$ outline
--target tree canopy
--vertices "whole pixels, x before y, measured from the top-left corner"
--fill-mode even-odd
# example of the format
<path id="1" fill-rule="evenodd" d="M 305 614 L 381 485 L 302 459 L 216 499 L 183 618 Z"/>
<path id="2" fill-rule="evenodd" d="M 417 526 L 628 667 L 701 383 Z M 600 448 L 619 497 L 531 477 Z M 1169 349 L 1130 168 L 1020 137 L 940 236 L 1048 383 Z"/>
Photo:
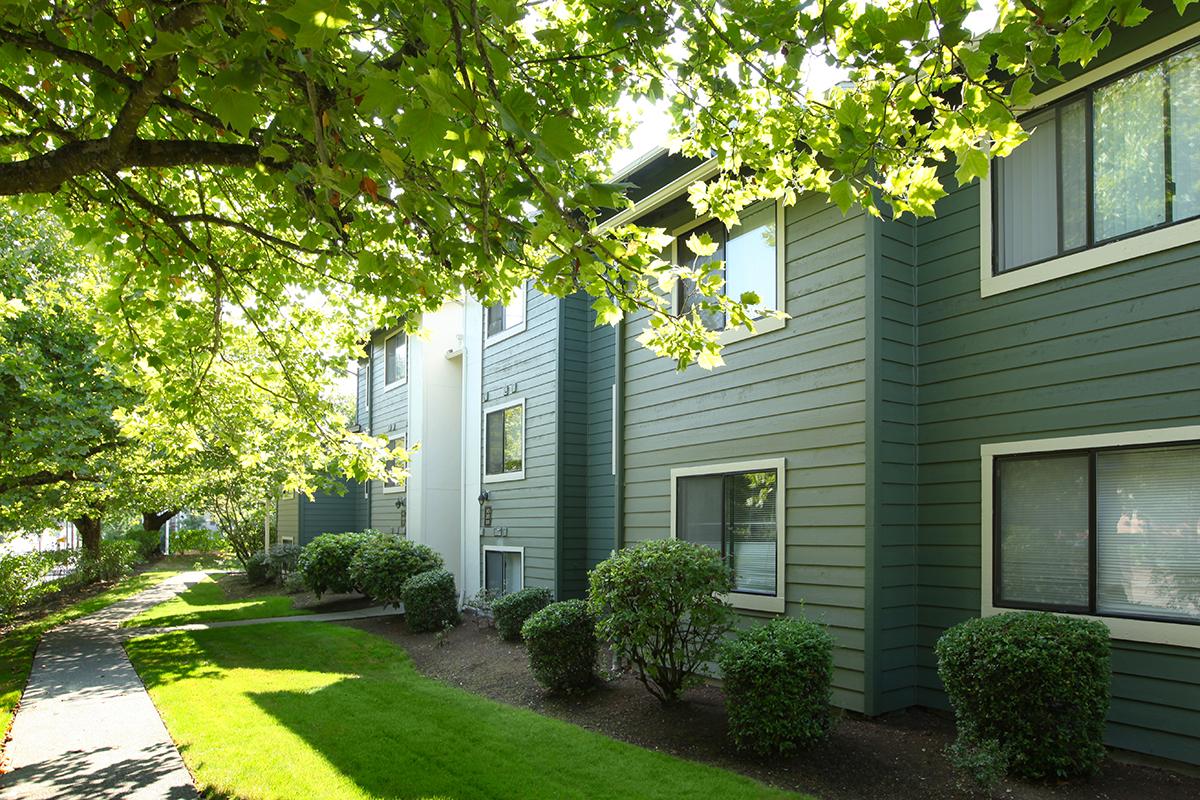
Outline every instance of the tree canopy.
<path id="1" fill-rule="evenodd" d="M 102 308 L 123 320 L 125 356 L 178 365 L 179 352 L 219 351 L 222 308 L 234 307 L 272 349 L 287 332 L 271 325 L 283 306 L 312 291 L 335 307 L 375 298 L 374 315 L 409 322 L 464 289 L 487 301 L 502 299 L 524 278 L 555 294 L 588 291 L 605 323 L 642 308 L 652 315 L 646 344 L 670 358 L 719 363 L 716 335 L 701 324 L 702 304 L 677 317 L 661 292 L 688 271 L 657 258 L 662 241 L 653 231 L 595 228 L 597 217 L 623 204 L 623 187 L 606 182 L 605 165 L 629 131 L 619 108 L 622 97 L 668 101 L 682 152 L 718 161 L 719 175 L 691 192 L 696 209 L 731 222 L 750 201 L 823 191 L 840 206 L 930 215 L 948 180 L 967 181 L 984 174 L 990 156 L 1006 154 L 1025 137 L 1013 114 L 1036 85 L 1096 56 L 1119 27 L 1137 25 L 1151 12 L 1137 0 L 1000 0 L 994 25 L 980 36 L 969 27 L 975 0 L 794 3 L 790 0 L 697 0 L 651 3 L 622 0 L 197 0 L 193 2 L 33 0 L 0 5 L 0 194 L 51 207 L 70 221 L 77 239 L 99 253 L 112 281 Z M 816 59 L 845 70 L 845 80 L 826 94 L 811 90 L 807 67 Z M 740 303 L 709 286 L 706 301 L 750 325 Z"/>

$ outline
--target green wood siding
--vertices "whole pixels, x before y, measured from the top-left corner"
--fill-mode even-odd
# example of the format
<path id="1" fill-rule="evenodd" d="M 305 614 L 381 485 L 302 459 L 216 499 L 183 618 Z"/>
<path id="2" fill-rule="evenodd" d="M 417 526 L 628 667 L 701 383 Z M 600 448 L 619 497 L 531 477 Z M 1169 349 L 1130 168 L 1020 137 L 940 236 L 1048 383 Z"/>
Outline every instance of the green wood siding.
<path id="1" fill-rule="evenodd" d="M 646 320 L 634 316 L 624 326 L 623 526 L 626 542 L 670 536 L 670 469 L 677 467 L 773 457 L 787 458 L 786 535 L 786 592 L 789 614 L 803 614 L 829 624 L 836 639 L 834 702 L 853 710 L 864 710 L 866 546 L 866 220 L 861 214 L 846 217 L 821 199 L 808 196 L 786 212 L 786 311 L 792 315 L 785 328 L 728 345 L 724 354 L 726 366 L 708 373 L 695 366 L 680 374 L 635 341 Z M 687 205 L 671 204 L 647 221 L 670 228 L 686 222 Z"/>
<path id="2" fill-rule="evenodd" d="M 488 492 L 493 512 L 493 528 L 482 529 L 481 545 L 524 546 L 525 584 L 556 590 L 557 427 L 558 390 L 557 386 L 560 301 L 531 288 L 528 292 L 526 329 L 508 338 L 484 346 L 482 356 L 483 421 L 490 407 L 521 397 L 525 398 L 525 477 L 521 481 L 483 482 L 483 489 Z M 507 536 L 494 536 L 495 528 L 507 528 Z"/>
<path id="3" fill-rule="evenodd" d="M 560 559 L 558 596 L 564 598 L 585 596 L 588 571 L 611 553 L 613 546 L 613 480 L 611 464 L 612 414 L 612 385 L 615 371 L 614 354 L 615 335 L 611 327 L 596 328 L 590 298 L 582 293 L 562 299 L 559 354 L 559 547 Z"/>
<path id="4" fill-rule="evenodd" d="M 916 225 L 917 286 L 918 464 L 918 537 L 917 702 L 943 707 L 933 646 L 944 629 L 980 612 L 980 447 L 982 443 L 1157 428 L 1200 423 L 1200 243 L 985 298 L 979 292 L 979 186 L 958 189 L 939 204 L 939 217 Z M 1114 641 L 1114 675 L 1108 741 L 1115 745 L 1200 764 L 1200 652 L 1190 649 Z"/>
<path id="5" fill-rule="evenodd" d="M 376 436 L 408 438 L 408 394 L 413 375 L 408 374 L 406 381 L 389 386 L 385 386 L 385 334 L 377 332 L 372 337 L 372 368 L 370 372 L 372 391 L 371 433 Z M 372 480 L 370 490 L 370 523 L 372 528 L 388 533 L 405 534 L 407 518 L 405 510 L 396 504 L 407 496 L 404 491 L 383 491 L 383 482 Z"/>

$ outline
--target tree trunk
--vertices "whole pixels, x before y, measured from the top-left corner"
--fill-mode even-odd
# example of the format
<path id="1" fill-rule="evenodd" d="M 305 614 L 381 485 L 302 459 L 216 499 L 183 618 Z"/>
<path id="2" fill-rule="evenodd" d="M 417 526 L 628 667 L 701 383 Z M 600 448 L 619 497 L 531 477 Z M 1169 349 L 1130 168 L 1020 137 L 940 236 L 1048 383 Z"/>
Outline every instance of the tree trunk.
<path id="1" fill-rule="evenodd" d="M 98 556 L 100 552 L 100 547 L 102 527 L 101 520 L 98 516 L 82 515 L 72 521 L 79 533 L 86 551 L 94 556 Z"/>
<path id="2" fill-rule="evenodd" d="M 142 525 L 144 530 L 151 531 L 160 531 L 164 524 L 179 513 L 177 509 L 158 512 L 142 511 Z"/>

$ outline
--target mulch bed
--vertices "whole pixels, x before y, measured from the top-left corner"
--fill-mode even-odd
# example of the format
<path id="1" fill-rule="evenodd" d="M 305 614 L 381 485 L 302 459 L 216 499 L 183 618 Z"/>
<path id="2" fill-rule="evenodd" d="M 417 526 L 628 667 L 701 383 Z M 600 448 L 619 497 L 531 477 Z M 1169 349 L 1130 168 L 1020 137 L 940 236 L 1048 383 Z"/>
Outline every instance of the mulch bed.
<path id="1" fill-rule="evenodd" d="M 950 768 L 942 752 L 955 736 L 952 719 L 941 713 L 917 709 L 870 719 L 849 712 L 842 715 L 827 743 L 772 764 L 739 756 L 728 742 L 722 692 L 718 686 L 702 686 L 687 693 L 686 702 L 676 708 L 664 708 L 630 674 L 616 678 L 583 697 L 548 697 L 530 675 L 523 646 L 502 641 L 495 631 L 470 618 L 456 629 L 441 635 L 409 633 L 400 617 L 345 622 L 402 645 L 422 674 L 510 705 L 524 707 L 644 747 L 738 771 L 772 785 L 813 794 L 821 800 L 944 800 L 985 796 L 960 788 L 961 777 Z M 1049 785 L 1007 782 L 995 796 L 1015 800 L 1173 800 L 1200 798 L 1200 776 L 1110 760 L 1092 780 Z"/>

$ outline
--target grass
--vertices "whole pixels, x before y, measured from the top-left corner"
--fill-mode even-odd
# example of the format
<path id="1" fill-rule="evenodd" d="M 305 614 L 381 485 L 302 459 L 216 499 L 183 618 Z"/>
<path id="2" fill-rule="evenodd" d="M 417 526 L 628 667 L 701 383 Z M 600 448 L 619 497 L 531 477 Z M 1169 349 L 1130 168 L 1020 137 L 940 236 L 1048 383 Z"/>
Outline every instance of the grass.
<path id="1" fill-rule="evenodd" d="M 0 635 L 0 749 L 2 749 L 4 734 L 8 729 L 16 706 L 27 682 L 37 646 L 43 634 L 55 627 L 103 609 L 153 586 L 179 572 L 192 568 L 195 559 L 160 561 L 147 570 L 129 575 L 96 594 L 77 601 L 37 619 L 20 624 Z"/>
<path id="2" fill-rule="evenodd" d="M 592 798 L 799 798 L 732 772 L 643 749 L 525 709 L 506 706 L 420 675 L 401 648 L 367 632 L 336 625 L 275 624 L 181 632 L 135 639 L 126 644 L 130 656 L 201 789 L 209 795 L 254 800 L 282 798 Z"/>
<path id="3" fill-rule="evenodd" d="M 293 608 L 292 597 L 280 595 L 261 595 L 242 598 L 230 597 L 221 585 L 209 577 L 173 598 L 121 624 L 125 626 L 134 627 L 156 626 L 161 627 L 208 622 L 251 619 L 312 613 L 307 610 Z"/>

